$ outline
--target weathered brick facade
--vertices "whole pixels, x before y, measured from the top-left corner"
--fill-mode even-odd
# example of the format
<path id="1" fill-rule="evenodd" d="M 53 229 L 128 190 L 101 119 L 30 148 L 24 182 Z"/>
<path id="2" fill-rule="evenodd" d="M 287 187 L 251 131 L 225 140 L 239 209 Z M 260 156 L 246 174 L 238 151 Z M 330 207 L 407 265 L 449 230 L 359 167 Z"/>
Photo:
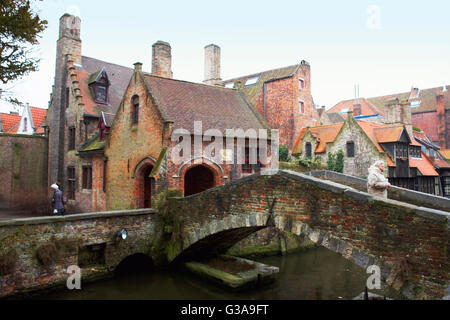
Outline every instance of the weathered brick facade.
<path id="1" fill-rule="evenodd" d="M 0 133 L 0 207 L 8 208 L 15 207 L 20 202 L 24 204 L 31 199 L 41 198 L 44 202 L 47 198 L 48 187 L 47 180 L 47 148 L 48 140 L 44 137 L 33 135 L 8 134 Z"/>

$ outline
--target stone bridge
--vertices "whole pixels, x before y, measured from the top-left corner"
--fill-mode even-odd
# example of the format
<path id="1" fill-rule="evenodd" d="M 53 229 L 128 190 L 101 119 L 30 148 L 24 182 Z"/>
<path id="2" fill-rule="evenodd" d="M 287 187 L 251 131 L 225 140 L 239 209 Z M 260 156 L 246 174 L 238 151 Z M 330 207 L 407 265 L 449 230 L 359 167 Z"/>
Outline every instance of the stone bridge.
<path id="1" fill-rule="evenodd" d="M 154 265 L 164 267 L 169 263 L 176 263 L 213 253 L 224 251 L 252 233 L 264 228 L 273 227 L 290 233 L 302 240 L 312 241 L 340 254 L 363 268 L 375 264 L 380 266 L 383 280 L 410 298 L 420 299 L 425 298 L 440 299 L 449 295 L 449 263 L 448 259 L 449 213 L 393 200 L 383 200 L 341 184 L 289 171 L 277 171 L 271 175 L 263 176 L 255 175 L 184 198 L 171 198 L 156 212 L 152 209 L 128 210 L 81 214 L 57 217 L 27 218 L 0 222 L 0 297 L 55 286 L 65 286 L 68 275 L 67 266 L 74 265 L 81 267 L 83 281 L 109 275 L 128 258 L 138 256 L 151 260 Z M 128 239 L 120 240 L 115 234 L 122 229 L 128 230 Z"/>
<path id="2" fill-rule="evenodd" d="M 448 252 L 449 226 L 449 213 L 393 200 L 385 200 L 337 183 L 290 171 L 279 171 L 272 175 L 266 176 L 255 175 L 187 197 L 171 199 L 169 209 L 170 213 L 173 217 L 173 231 L 168 253 L 168 261 L 179 261 L 204 255 L 210 252 L 223 251 L 255 231 L 270 226 L 292 233 L 303 239 L 309 239 L 316 243 L 338 253 L 364 268 L 374 264 L 380 266 L 382 279 L 409 298 L 442 298 L 449 295 L 449 256 Z"/>

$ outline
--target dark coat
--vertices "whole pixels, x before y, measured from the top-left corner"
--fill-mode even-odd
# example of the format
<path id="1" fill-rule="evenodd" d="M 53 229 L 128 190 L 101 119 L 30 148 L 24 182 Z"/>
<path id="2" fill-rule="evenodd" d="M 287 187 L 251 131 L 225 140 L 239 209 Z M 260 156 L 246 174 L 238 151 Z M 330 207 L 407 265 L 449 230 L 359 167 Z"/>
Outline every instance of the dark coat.
<path id="1" fill-rule="evenodd" d="M 58 189 L 59 190 L 55 190 L 52 201 L 52 205 L 53 209 L 55 209 L 59 210 L 64 209 L 63 195 L 62 191 Z"/>

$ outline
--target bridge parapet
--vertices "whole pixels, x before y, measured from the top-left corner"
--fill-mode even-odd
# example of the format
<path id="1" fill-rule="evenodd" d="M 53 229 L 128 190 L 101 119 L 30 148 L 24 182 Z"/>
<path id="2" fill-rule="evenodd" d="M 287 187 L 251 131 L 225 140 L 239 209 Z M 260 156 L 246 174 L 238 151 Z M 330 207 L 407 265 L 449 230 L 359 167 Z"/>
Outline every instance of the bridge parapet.
<path id="1" fill-rule="evenodd" d="M 113 211 L 79 214 L 55 217 L 44 217 L 19 219 L 4 221 L 0 221 L 0 297 L 49 287 L 65 285 L 68 275 L 67 268 L 72 265 L 81 267 L 82 281 L 103 276 L 111 272 L 125 257 L 137 253 L 149 254 L 154 227 L 154 210 L 150 209 Z M 116 233 L 122 229 L 126 229 L 129 237 L 125 240 L 119 240 Z"/>
<path id="2" fill-rule="evenodd" d="M 382 199 L 341 184 L 290 171 L 279 171 L 271 176 L 251 176 L 189 197 L 176 199 L 171 209 L 178 218 L 179 227 L 177 241 L 173 241 L 174 249 L 169 260 L 173 260 L 194 248 L 198 251 L 216 249 L 223 250 L 237 241 L 246 231 L 252 232 L 268 225 L 272 221 L 273 225 L 279 229 L 295 234 L 301 238 L 308 239 L 339 253 L 363 267 L 373 264 L 380 265 L 383 280 L 410 298 L 443 298 L 449 283 L 448 243 L 449 235 L 449 213 L 394 200 Z M 224 223 L 224 228 L 210 227 L 220 225 L 221 221 L 234 221 L 234 223 Z M 253 226 L 250 219 L 256 220 Z M 266 225 L 260 225 L 265 220 Z"/>

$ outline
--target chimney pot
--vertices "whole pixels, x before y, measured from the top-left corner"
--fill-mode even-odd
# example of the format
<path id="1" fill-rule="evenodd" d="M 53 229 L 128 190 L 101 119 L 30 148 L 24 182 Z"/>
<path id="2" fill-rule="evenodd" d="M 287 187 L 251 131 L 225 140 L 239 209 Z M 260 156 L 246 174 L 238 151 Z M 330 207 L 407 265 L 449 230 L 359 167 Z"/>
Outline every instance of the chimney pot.
<path id="1" fill-rule="evenodd" d="M 144 65 L 140 62 L 137 62 L 133 64 L 134 66 L 134 70 L 137 72 L 141 72 L 142 70 L 142 65 Z"/>

